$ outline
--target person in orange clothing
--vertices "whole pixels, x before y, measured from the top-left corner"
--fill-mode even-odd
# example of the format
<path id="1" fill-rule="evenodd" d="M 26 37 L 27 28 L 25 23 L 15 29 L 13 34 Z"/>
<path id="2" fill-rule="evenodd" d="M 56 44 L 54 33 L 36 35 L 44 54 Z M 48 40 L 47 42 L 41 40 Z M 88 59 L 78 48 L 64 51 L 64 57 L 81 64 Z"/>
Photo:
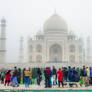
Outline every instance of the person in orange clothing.
<path id="1" fill-rule="evenodd" d="M 60 87 L 60 82 L 62 85 L 63 88 L 63 72 L 60 67 L 58 73 L 57 71 L 58 79 L 58 87 Z"/>
<path id="2" fill-rule="evenodd" d="M 25 87 L 29 87 L 29 69 L 26 69 L 25 72 Z"/>
<path id="3" fill-rule="evenodd" d="M 29 84 L 32 84 L 32 71 L 29 67 Z"/>

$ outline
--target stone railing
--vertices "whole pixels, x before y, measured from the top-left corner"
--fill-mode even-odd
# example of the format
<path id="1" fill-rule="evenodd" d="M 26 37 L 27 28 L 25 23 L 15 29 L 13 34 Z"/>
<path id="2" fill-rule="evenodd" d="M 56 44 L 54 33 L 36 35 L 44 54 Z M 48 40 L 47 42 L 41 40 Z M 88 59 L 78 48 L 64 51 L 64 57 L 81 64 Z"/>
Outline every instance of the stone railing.
<path id="1" fill-rule="evenodd" d="M 33 68 L 38 68 L 36 67 L 43 68 L 55 66 L 56 68 L 67 67 L 69 66 L 74 67 L 82 67 L 84 65 L 88 67 L 91 67 L 92 65 L 92 64 L 75 64 L 61 63 L 4 63 L 0 64 L 0 69 L 4 68 L 7 69 L 13 69 L 15 65 L 16 66 L 19 68 L 23 68 L 21 69 L 26 68 L 30 68 L 28 67 Z"/>

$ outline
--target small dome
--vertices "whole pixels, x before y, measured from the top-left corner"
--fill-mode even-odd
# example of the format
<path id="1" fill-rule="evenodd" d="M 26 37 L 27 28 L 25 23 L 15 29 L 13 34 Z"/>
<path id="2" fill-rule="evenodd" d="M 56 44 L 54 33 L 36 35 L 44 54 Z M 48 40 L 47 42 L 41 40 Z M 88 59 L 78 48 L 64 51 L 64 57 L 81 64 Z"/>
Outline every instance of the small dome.
<path id="1" fill-rule="evenodd" d="M 67 31 L 68 27 L 66 23 L 63 18 L 56 14 L 53 15 L 49 18 L 48 19 L 44 24 L 44 31 L 49 30 L 62 30 L 60 31 L 65 30 Z"/>

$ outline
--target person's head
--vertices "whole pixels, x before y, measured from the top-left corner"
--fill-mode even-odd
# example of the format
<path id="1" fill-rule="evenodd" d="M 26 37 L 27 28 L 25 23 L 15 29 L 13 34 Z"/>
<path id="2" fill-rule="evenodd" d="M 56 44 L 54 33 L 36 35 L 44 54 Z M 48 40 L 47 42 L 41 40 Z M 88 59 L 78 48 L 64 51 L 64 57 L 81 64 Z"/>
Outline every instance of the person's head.
<path id="1" fill-rule="evenodd" d="M 55 67 L 56 66 L 53 66 L 53 70 Z"/>
<path id="2" fill-rule="evenodd" d="M 75 70 L 75 67 L 72 68 Z"/>
<path id="3" fill-rule="evenodd" d="M 49 69 L 49 67 L 46 67 L 46 69 Z"/>
<path id="4" fill-rule="evenodd" d="M 83 69 L 85 69 L 85 66 L 83 66 Z"/>
<path id="5" fill-rule="evenodd" d="M 72 67 L 68 66 L 69 69 Z"/>
<path id="6" fill-rule="evenodd" d="M 15 66 L 14 69 L 15 70 L 18 68 Z"/>
<path id="7" fill-rule="evenodd" d="M 8 70 L 7 74 L 8 72 L 8 75 L 11 71 L 12 70 Z"/>
<path id="8" fill-rule="evenodd" d="M 59 71 L 61 71 L 61 68 L 59 68 Z"/>
<path id="9" fill-rule="evenodd" d="M 88 67 L 85 68 L 88 69 Z"/>
<path id="10" fill-rule="evenodd" d="M 40 68 L 38 68 L 38 71 L 40 71 Z"/>
<path id="11" fill-rule="evenodd" d="M 48 69 L 48 67 L 45 68 Z"/>

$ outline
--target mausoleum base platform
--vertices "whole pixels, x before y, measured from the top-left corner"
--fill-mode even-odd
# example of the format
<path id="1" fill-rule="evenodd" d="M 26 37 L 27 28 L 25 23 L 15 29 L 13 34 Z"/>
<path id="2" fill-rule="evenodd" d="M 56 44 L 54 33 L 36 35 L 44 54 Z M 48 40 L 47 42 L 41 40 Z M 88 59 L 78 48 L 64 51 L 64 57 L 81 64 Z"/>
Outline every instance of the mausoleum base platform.
<path id="1" fill-rule="evenodd" d="M 0 64 L 0 69 L 4 68 L 7 69 L 11 69 L 15 66 L 19 67 L 17 68 L 23 68 L 21 69 L 26 68 L 30 68 L 28 67 L 33 68 L 39 68 L 37 67 L 42 68 L 55 66 L 56 68 L 63 67 L 69 67 L 67 66 L 76 67 L 81 67 L 85 65 L 85 66 L 90 67 L 92 66 L 92 64 L 87 63 L 89 64 L 87 64 L 83 63 L 85 64 L 80 64 L 74 63 L 70 64 L 66 63 L 4 63 Z"/>

